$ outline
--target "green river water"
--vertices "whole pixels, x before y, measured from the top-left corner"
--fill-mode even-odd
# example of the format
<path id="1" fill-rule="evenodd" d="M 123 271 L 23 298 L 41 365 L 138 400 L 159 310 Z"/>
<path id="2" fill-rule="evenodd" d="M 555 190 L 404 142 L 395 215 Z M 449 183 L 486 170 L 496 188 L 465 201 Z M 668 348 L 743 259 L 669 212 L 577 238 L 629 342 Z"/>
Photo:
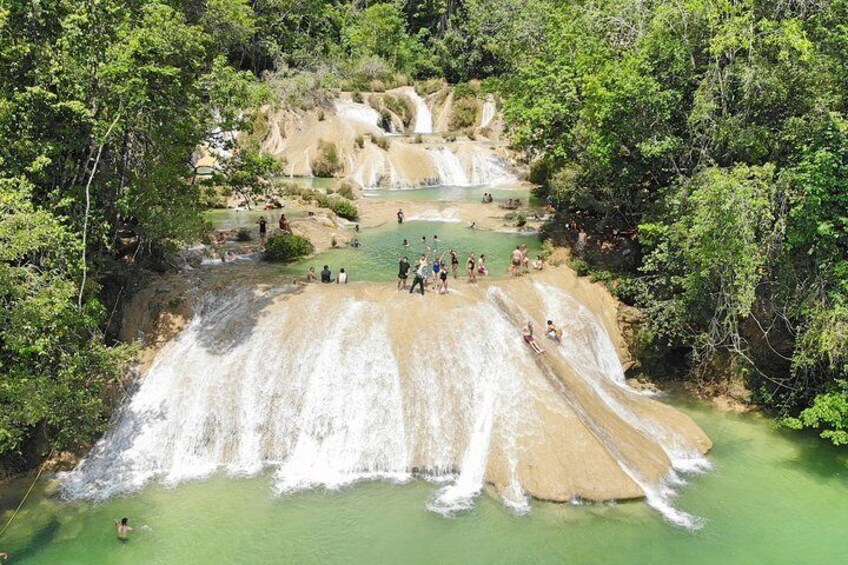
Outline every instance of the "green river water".
<path id="1" fill-rule="evenodd" d="M 643 502 L 576 505 L 533 502 L 530 514 L 519 516 L 506 509 L 495 496 L 482 495 L 474 511 L 447 519 L 424 508 L 436 485 L 421 481 L 400 485 L 377 482 L 359 484 L 334 492 L 317 490 L 279 498 L 272 495 L 267 478 L 240 479 L 221 477 L 171 488 L 152 486 L 137 494 L 100 503 L 63 503 L 36 494 L 4 537 L 1 549 L 11 553 L 10 563 L 56 564 L 125 563 L 516 563 L 843 563 L 848 549 L 848 457 L 814 437 L 777 430 L 763 416 L 720 413 L 703 404 L 680 400 L 673 403 L 691 415 L 714 440 L 713 471 L 689 479 L 674 504 L 707 520 L 702 530 L 692 533 L 669 525 Z M 126 515 L 138 529 L 126 545 L 117 541 L 112 520 Z"/>

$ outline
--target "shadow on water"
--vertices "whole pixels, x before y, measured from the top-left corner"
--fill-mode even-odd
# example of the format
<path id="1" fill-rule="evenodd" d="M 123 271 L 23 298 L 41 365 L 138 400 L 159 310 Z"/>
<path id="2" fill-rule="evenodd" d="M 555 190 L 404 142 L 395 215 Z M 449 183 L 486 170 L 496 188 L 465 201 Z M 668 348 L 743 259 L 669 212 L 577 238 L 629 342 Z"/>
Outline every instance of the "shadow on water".
<path id="1" fill-rule="evenodd" d="M 840 448 L 833 445 L 826 439 L 820 438 L 817 433 L 809 430 L 798 431 L 779 428 L 780 435 L 793 443 L 796 448 L 796 456 L 785 460 L 782 464 L 788 468 L 812 474 L 824 479 L 842 481 L 848 488 L 848 456 Z"/>
<path id="2" fill-rule="evenodd" d="M 53 541 L 57 538 L 60 527 L 60 521 L 55 516 L 51 516 L 45 525 L 37 530 L 37 531 L 24 545 L 8 547 L 4 549 L 15 563 L 24 562 L 29 559 L 34 557 L 48 546 Z"/>
<path id="3" fill-rule="evenodd" d="M 244 287 L 234 287 L 225 292 L 207 293 L 199 313 L 203 329 L 198 336 L 198 343 L 210 353 L 217 355 L 227 354 L 250 339 L 257 324 L 264 315 L 265 309 L 278 299 L 286 299 L 290 295 L 297 294 L 303 291 L 303 287 L 293 285 L 275 286 L 252 285 Z"/>

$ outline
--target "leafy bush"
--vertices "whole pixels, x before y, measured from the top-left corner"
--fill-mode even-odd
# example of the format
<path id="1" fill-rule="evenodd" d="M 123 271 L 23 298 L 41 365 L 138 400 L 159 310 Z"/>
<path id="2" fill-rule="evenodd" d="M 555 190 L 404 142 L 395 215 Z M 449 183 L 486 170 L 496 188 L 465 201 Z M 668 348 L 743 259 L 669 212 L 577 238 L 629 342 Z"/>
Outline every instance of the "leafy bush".
<path id="1" fill-rule="evenodd" d="M 417 81 L 416 80 L 415 87 L 416 92 L 423 96 L 427 96 L 440 90 L 444 85 L 443 79 L 433 78 L 425 80 Z"/>
<path id="2" fill-rule="evenodd" d="M 343 182 L 339 187 L 337 191 L 338 195 L 339 195 L 349 200 L 353 200 L 357 198 L 354 192 L 353 187 L 349 182 Z"/>
<path id="3" fill-rule="evenodd" d="M 237 231 L 236 236 L 236 240 L 240 242 L 247 242 L 253 240 L 252 232 L 251 228 L 245 227 L 240 227 Z"/>
<path id="4" fill-rule="evenodd" d="M 582 259 L 578 258 L 572 258 L 570 261 L 570 267 L 580 276 L 586 276 L 591 272 L 591 268 L 588 262 Z"/>
<path id="5" fill-rule="evenodd" d="M 477 122 L 478 104 L 476 98 L 459 98 L 461 99 L 455 100 L 451 109 L 450 129 L 456 131 L 475 126 Z"/>
<path id="6" fill-rule="evenodd" d="M 353 92 L 352 94 L 352 98 L 353 102 L 359 103 L 363 103 L 364 98 L 361 92 L 357 90 L 357 91 Z"/>
<path id="7" fill-rule="evenodd" d="M 452 142 L 456 141 L 457 137 L 455 134 L 451 133 L 446 133 L 441 137 L 447 142 Z"/>
<path id="8" fill-rule="evenodd" d="M 328 206 L 337 216 L 353 221 L 358 219 L 358 211 L 355 205 L 349 201 L 341 198 L 336 198 L 332 199 L 328 199 Z"/>
<path id="9" fill-rule="evenodd" d="M 312 170 L 314 175 L 318 177 L 332 177 L 340 170 L 341 164 L 335 143 L 319 140 L 318 147 L 319 156 L 312 162 Z"/>
<path id="10" fill-rule="evenodd" d="M 387 95 L 383 97 L 384 107 L 400 118 L 405 128 L 408 128 L 414 115 L 415 111 L 411 101 L 407 96 L 399 96 Z"/>
<path id="11" fill-rule="evenodd" d="M 471 83 L 462 83 L 455 85 L 453 91 L 455 100 L 457 99 L 476 98 L 479 91 L 479 86 Z"/>
<path id="12" fill-rule="evenodd" d="M 372 138 L 372 142 L 383 150 L 388 151 L 390 145 L 390 141 L 386 136 L 382 136 Z"/>
<path id="13" fill-rule="evenodd" d="M 848 444 L 848 381 L 842 380 L 836 380 L 830 391 L 816 396 L 811 406 L 803 410 L 797 418 L 786 418 L 782 421 L 786 426 L 795 429 L 800 429 L 806 427 L 820 430 L 820 437 L 828 439 L 836 446 Z"/>
<path id="14" fill-rule="evenodd" d="M 527 217 L 525 213 L 521 212 L 522 213 L 518 213 L 515 219 L 517 228 L 518 227 L 523 227 L 526 225 L 527 221 Z"/>
<path id="15" fill-rule="evenodd" d="M 294 234 L 276 234 L 269 237 L 265 246 L 264 259 L 269 261 L 280 262 L 291 262 L 310 254 L 314 251 L 314 247 L 308 239 L 302 236 Z"/>
<path id="16" fill-rule="evenodd" d="M 476 140 L 476 133 L 474 127 L 470 127 L 465 130 L 465 134 L 469 140 L 473 141 Z"/>
<path id="17" fill-rule="evenodd" d="M 416 135 L 413 141 L 414 143 L 418 144 L 422 144 L 423 142 L 423 137 L 419 134 L 417 135 Z"/>

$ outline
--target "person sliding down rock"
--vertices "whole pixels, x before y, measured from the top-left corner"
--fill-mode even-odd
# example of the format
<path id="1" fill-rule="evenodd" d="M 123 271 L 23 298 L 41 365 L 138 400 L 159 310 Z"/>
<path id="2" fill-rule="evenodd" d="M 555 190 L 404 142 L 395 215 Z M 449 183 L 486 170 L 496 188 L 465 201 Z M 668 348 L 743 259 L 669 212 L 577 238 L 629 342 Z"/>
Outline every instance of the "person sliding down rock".
<path id="1" fill-rule="evenodd" d="M 559 343 L 561 343 L 563 333 L 561 329 L 555 325 L 551 320 L 547 320 L 546 336 L 551 339 Z"/>
<path id="2" fill-rule="evenodd" d="M 533 329 L 532 321 L 528 321 L 526 326 L 523 328 L 522 332 L 524 341 L 528 344 L 535 353 L 540 354 L 544 352 L 539 345 L 535 340 Z"/>

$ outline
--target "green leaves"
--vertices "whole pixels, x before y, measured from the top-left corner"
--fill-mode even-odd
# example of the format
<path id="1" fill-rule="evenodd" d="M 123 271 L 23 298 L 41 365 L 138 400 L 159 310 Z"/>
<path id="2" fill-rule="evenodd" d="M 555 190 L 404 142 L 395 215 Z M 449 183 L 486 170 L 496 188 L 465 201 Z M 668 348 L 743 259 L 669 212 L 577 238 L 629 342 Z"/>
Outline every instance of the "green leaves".
<path id="1" fill-rule="evenodd" d="M 795 429 L 810 428 L 819 429 L 821 437 L 829 440 L 835 445 L 848 445 L 848 380 L 836 380 L 833 385 L 831 391 L 816 396 L 811 406 L 803 410 L 798 417 L 785 418 L 782 422 L 788 427 Z"/>

